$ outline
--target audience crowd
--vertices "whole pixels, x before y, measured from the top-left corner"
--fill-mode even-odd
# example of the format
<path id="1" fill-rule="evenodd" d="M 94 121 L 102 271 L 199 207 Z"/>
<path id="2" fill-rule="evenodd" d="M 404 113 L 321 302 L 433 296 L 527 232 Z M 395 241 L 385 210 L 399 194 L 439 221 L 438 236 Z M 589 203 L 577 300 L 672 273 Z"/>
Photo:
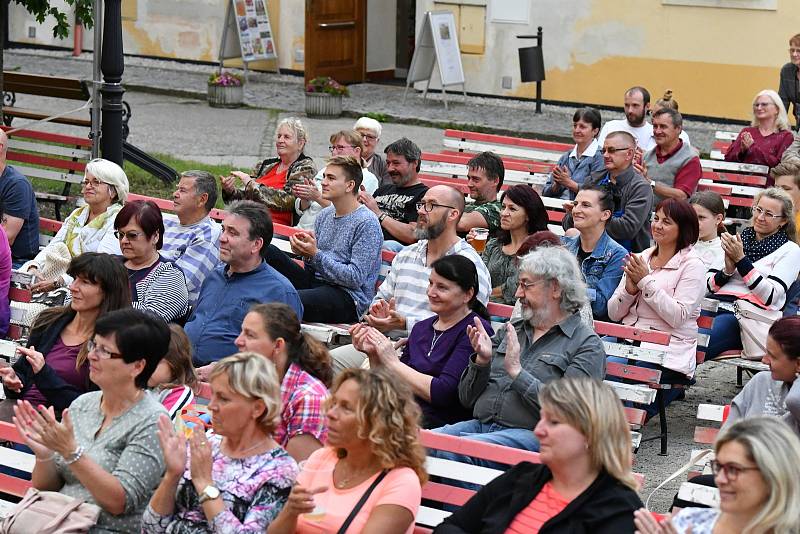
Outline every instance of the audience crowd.
<path id="1" fill-rule="evenodd" d="M 217 180 L 205 170 L 182 173 L 168 214 L 153 200 L 129 200 L 129 181 L 119 165 L 97 158 L 86 164 L 81 203 L 45 247 L 38 249 L 38 212 L 28 179 L 6 161 L 7 137 L 0 131 L 0 197 L 5 214 L 0 232 L 0 301 L 7 302 L 13 266 L 33 275 L 32 294 L 67 293 L 63 305 L 44 308 L 24 333 L 11 366 L 0 367 L 3 390 L 0 419 L 15 425 L 24 443 L 15 447 L 34 456 L 31 486 L 96 504 L 100 511 L 92 532 L 248 532 L 411 533 L 420 508 L 428 456 L 505 470 L 444 519 L 435 532 L 751 532 L 792 533 L 800 526 L 800 344 L 800 251 L 796 233 L 800 210 L 800 137 L 794 139 L 786 112 L 789 102 L 797 115 L 800 34 L 790 41 L 791 62 L 781 70 L 780 91 L 762 90 L 753 99 L 753 119 L 724 153 L 727 161 L 769 166 L 768 186 L 754 194 L 751 220 L 734 232 L 722 196 L 701 186 L 703 170 L 670 90 L 653 104 L 648 90 L 637 85 L 624 92 L 625 118 L 602 123 L 599 111 L 583 107 L 573 114 L 573 147 L 560 157 L 541 188 L 505 183 L 505 161 L 490 151 L 469 159 L 463 191 L 421 175 L 422 151 L 406 137 L 378 149 L 383 126 L 367 116 L 329 136 L 331 156 L 319 172 L 304 150 L 310 134 L 299 118 L 282 119 L 275 130 L 275 158 L 265 159 L 250 173 L 234 170 Z M 737 355 L 765 362 L 770 370 L 756 374 L 733 400 L 715 447 L 712 473 L 698 481 L 718 488 L 723 496 L 717 510 L 686 506 L 671 517 L 656 518 L 642 506 L 632 468 L 631 433 L 613 381 L 605 383 L 607 362 L 659 370 L 661 410 L 695 382 L 699 334 L 707 334 L 706 359 Z M 512 466 L 458 452 L 423 449 L 419 430 L 539 453 L 540 462 Z M 670 334 L 667 346 L 598 336 L 593 320 Z M 345 324 L 353 344 L 327 348 L 302 323 Z M 606 354 L 609 343 L 633 343 L 631 350 L 664 355 L 657 363 Z M 697 327 L 704 298 L 718 303 L 711 328 Z M 9 332 L 9 305 L 0 305 L 0 334 Z M 656 403 L 644 406 L 649 418 L 660 411 Z M 548 210 L 563 202 L 563 220 Z M 225 213 L 214 210 L 220 196 Z"/>

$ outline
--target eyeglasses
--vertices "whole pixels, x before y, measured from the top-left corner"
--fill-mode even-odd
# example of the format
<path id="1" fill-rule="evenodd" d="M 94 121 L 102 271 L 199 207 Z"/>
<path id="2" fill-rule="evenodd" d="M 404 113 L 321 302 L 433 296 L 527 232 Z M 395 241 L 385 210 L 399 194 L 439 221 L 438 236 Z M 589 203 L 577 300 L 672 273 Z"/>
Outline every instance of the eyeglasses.
<path id="1" fill-rule="evenodd" d="M 753 104 L 753 108 L 760 108 L 764 107 L 765 108 L 775 104 L 771 102 L 757 102 Z"/>
<path id="2" fill-rule="evenodd" d="M 84 188 L 90 186 L 93 188 L 97 188 L 104 183 L 100 181 L 95 179 L 96 180 L 83 180 L 81 183 L 81 187 Z"/>
<path id="3" fill-rule="evenodd" d="M 781 214 L 774 214 L 758 206 L 752 207 L 754 218 L 758 218 L 762 216 L 768 219 L 773 219 L 771 220 L 779 219 L 785 216 Z"/>
<path id="4" fill-rule="evenodd" d="M 378 137 L 370 134 L 366 134 L 362 133 L 362 138 L 365 140 L 371 141 L 375 141 L 379 138 Z"/>
<path id="5" fill-rule="evenodd" d="M 623 151 L 631 150 L 633 147 L 604 147 L 600 150 L 603 154 L 607 153 L 611 155 L 613 155 L 618 152 Z"/>
<path id="6" fill-rule="evenodd" d="M 721 463 L 714 459 L 711 463 L 711 468 L 714 475 L 718 475 L 722 471 L 724 471 L 726 478 L 730 481 L 736 481 L 741 472 L 748 471 L 758 471 L 759 467 L 744 467 L 731 463 L 725 464 Z"/>
<path id="7" fill-rule="evenodd" d="M 112 352 L 101 347 L 96 343 L 94 339 L 89 339 L 87 342 L 87 346 L 88 352 L 94 352 L 101 359 L 118 359 L 124 357 L 119 353 Z"/>
<path id="8" fill-rule="evenodd" d="M 120 240 L 127 237 L 128 241 L 135 241 L 144 234 L 141 232 L 131 231 L 129 232 L 115 231 L 114 234 L 117 239 Z"/>
<path id="9" fill-rule="evenodd" d="M 331 145 L 329 146 L 329 150 L 332 154 L 335 150 L 342 151 L 343 151 L 347 149 L 351 149 L 356 148 L 351 145 Z"/>
<path id="10" fill-rule="evenodd" d="M 549 281 L 550 280 L 544 279 L 533 282 L 531 282 L 520 280 L 518 282 L 517 287 L 523 290 L 524 291 L 541 283 Z"/>
<path id="11" fill-rule="evenodd" d="M 428 213 L 432 212 L 436 208 L 442 207 L 450 209 L 458 209 L 452 206 L 439 204 L 434 202 L 416 202 L 416 210 L 423 210 Z"/>

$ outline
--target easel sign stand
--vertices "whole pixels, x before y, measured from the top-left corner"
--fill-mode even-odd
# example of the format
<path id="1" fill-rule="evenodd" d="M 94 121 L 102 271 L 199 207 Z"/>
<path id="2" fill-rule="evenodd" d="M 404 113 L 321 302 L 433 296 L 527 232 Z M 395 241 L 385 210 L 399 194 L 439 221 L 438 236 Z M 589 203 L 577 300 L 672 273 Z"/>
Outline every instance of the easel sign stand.
<path id="1" fill-rule="evenodd" d="M 461 85 L 465 103 L 466 97 L 465 80 L 456 30 L 455 19 L 453 13 L 448 11 L 425 12 L 420 32 L 407 76 L 406 86 L 403 97 L 403 102 L 405 102 L 409 87 L 416 82 L 427 81 L 422 97 L 426 99 L 435 63 L 438 67 L 441 83 L 445 109 L 448 109 L 447 92 L 446 87 L 454 85 Z"/>
<path id="2" fill-rule="evenodd" d="M 277 61 L 277 52 L 265 0 L 230 0 L 226 7 L 225 20 L 220 44 L 219 57 L 219 69 L 221 73 L 225 59 L 242 59 L 245 81 L 248 81 L 248 63 L 255 61 L 276 59 L 276 73 L 281 74 Z"/>

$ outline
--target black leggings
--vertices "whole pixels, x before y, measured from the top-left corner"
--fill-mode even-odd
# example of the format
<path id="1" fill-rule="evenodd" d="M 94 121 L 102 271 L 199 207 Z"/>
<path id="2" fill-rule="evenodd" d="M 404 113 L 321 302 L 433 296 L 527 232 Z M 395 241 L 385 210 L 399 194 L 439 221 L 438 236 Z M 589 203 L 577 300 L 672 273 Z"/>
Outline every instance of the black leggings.
<path id="1" fill-rule="evenodd" d="M 267 249 L 266 259 L 267 263 L 287 278 L 297 290 L 304 308 L 303 320 L 307 322 L 340 323 L 353 323 L 358 321 L 356 306 L 352 298 L 343 288 L 328 283 L 318 278 L 314 269 L 306 264 L 305 269 L 298 264 L 274 245 L 270 244 Z"/>

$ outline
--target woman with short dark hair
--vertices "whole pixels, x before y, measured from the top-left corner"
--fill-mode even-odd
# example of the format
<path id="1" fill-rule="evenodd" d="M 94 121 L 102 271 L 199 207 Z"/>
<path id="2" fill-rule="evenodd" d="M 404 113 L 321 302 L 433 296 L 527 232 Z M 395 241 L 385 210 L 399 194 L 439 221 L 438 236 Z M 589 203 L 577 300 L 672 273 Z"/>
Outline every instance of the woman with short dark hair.
<path id="1" fill-rule="evenodd" d="M 560 198 L 566 200 L 573 200 L 585 179 L 593 173 L 604 170 L 604 160 L 597 139 L 601 126 L 601 115 L 595 108 L 585 107 L 576 111 L 573 116 L 572 137 L 576 144 L 573 148 L 562 155 L 548 177 L 542 192 L 542 196 Z"/>
<path id="2" fill-rule="evenodd" d="M 626 258 L 622 279 L 608 303 L 608 313 L 611 320 L 645 330 L 656 330 L 670 333 L 670 341 L 667 347 L 642 343 L 642 347 L 665 350 L 661 382 L 667 384 L 688 383 L 695 371 L 698 327 L 696 322 L 700 312 L 706 267 L 692 247 L 699 237 L 699 225 L 695 211 L 686 200 L 666 199 L 658 204 L 650 227 L 655 245 L 639 254 L 629 254 Z M 662 391 L 665 405 L 675 399 L 681 390 L 675 388 Z M 652 415 L 658 411 L 654 403 L 645 409 Z M 643 361 L 636 364 L 646 366 Z"/>
<path id="3" fill-rule="evenodd" d="M 167 412 L 155 397 L 146 393 L 147 382 L 168 349 L 170 334 L 167 324 L 159 316 L 139 310 L 126 309 L 108 313 L 97 320 L 92 338 L 87 342 L 90 378 L 101 390 L 84 394 L 75 400 L 59 422 L 53 408 L 35 407 L 28 401 L 20 401 L 14 410 L 14 422 L 20 434 L 35 454 L 36 460 L 32 475 L 32 486 L 42 491 L 58 491 L 73 498 L 96 504 L 101 508 L 99 519 L 92 532 L 139 532 L 143 512 L 164 471 L 164 459 L 159 448 L 156 430 L 159 417 Z"/>
<path id="4" fill-rule="evenodd" d="M 151 311 L 161 316 L 168 322 L 179 321 L 187 316 L 189 310 L 187 284 L 182 271 L 172 263 L 162 258 L 159 252 L 163 244 L 164 226 L 160 208 L 152 201 L 139 200 L 128 203 L 121 209 L 114 222 L 115 234 L 119 241 L 128 277 L 133 307 Z"/>
<path id="5" fill-rule="evenodd" d="M 87 360 L 88 349 L 87 342 L 93 333 L 98 317 L 112 311 L 130 307 L 130 297 L 125 270 L 115 257 L 107 254 L 88 252 L 75 257 L 66 272 L 73 280 L 69 285 L 71 299 L 66 306 L 43 310 L 34 322 L 28 341 L 28 347 L 18 349 L 21 356 L 12 367 L 0 368 L 0 374 L 7 399 L 24 399 L 35 405 L 53 406 L 57 416 L 79 396 L 94 387 L 90 380 L 90 372 Z M 7 421 L 11 418 L 10 401 L 4 401 L 1 417 Z"/>

